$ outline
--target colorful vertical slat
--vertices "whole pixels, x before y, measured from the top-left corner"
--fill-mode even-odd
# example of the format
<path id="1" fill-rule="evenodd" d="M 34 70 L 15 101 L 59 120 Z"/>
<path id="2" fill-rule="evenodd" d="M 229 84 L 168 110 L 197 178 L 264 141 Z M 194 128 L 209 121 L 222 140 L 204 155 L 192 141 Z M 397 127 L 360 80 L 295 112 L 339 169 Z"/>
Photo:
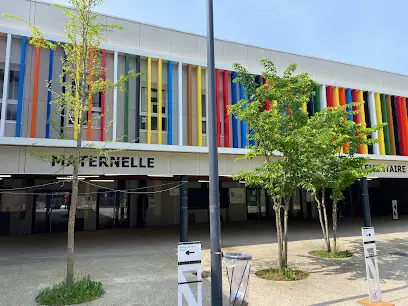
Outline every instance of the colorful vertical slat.
<path id="1" fill-rule="evenodd" d="M 62 75 L 62 94 L 65 95 L 66 91 L 66 86 L 67 78 L 65 66 L 65 62 L 67 58 L 64 50 L 63 66 L 62 69 L 63 74 Z M 64 136 L 65 124 L 65 108 L 63 107 L 61 108 L 60 121 L 60 138 L 63 138 Z M 101 127 L 101 134 L 102 132 L 102 125 Z"/>
<path id="2" fill-rule="evenodd" d="M 124 142 L 128 142 L 129 130 L 128 132 L 129 124 L 129 80 L 125 80 L 125 86 L 124 99 L 125 97 L 124 106 Z M 129 54 L 125 53 L 125 75 L 126 77 L 129 73 L 129 69 L 130 61 Z"/>
<path id="3" fill-rule="evenodd" d="M 388 131 L 389 135 L 390 153 L 392 155 L 396 155 L 395 139 L 394 134 L 394 129 L 393 116 L 391 103 L 391 99 L 390 95 L 386 95 L 386 101 L 387 119 Z"/>
<path id="4" fill-rule="evenodd" d="M 50 49 L 49 52 L 49 60 L 48 73 L 47 90 L 48 88 L 47 97 L 46 118 L 46 126 L 45 137 L 48 138 L 50 137 L 50 133 L 51 107 L 51 100 L 52 96 L 51 89 L 52 85 L 51 84 L 52 80 L 53 68 L 53 59 L 54 53 L 52 49 Z M 51 43 L 55 43 L 52 40 Z"/>
<path id="5" fill-rule="evenodd" d="M 232 116 L 232 134 L 233 146 L 234 148 L 238 148 L 239 147 L 238 140 L 238 122 L 237 118 L 233 115 Z M 237 83 L 233 82 L 236 77 L 236 72 L 232 72 L 231 77 L 231 101 L 234 106 L 235 103 L 236 105 L 238 101 L 237 96 Z"/>
<path id="6" fill-rule="evenodd" d="M 22 114 L 23 98 L 24 80 L 25 68 L 26 46 L 26 36 L 23 36 L 22 39 L 21 43 L 20 64 L 19 78 L 18 91 L 18 102 L 17 106 L 16 123 L 15 135 L 16 137 L 20 137 L 21 133 L 21 122 Z"/>
<path id="7" fill-rule="evenodd" d="M 340 106 L 345 106 L 346 104 L 346 97 L 345 88 L 341 88 L 343 87 L 339 88 L 339 102 Z"/>
<path id="8" fill-rule="evenodd" d="M 105 130 L 104 132 L 105 126 L 105 91 L 101 91 L 101 109 L 100 128 L 100 141 L 104 141 L 105 139 Z M 101 76 L 102 80 L 106 81 L 106 50 L 102 48 L 101 61 L 101 66 L 102 72 Z M 138 100 L 138 95 L 137 98 Z"/>
<path id="9" fill-rule="evenodd" d="M 368 104 L 370 111 L 370 122 L 372 126 L 378 125 L 377 124 L 377 118 L 376 113 L 377 113 L 376 109 L 375 96 L 373 92 L 370 92 L 368 96 Z M 380 155 L 380 150 L 379 145 L 378 143 L 374 143 L 373 146 L 373 154 L 378 155 Z M 371 136 L 374 139 L 378 139 L 378 131 L 374 131 Z"/>
<path id="10" fill-rule="evenodd" d="M 172 61 L 168 61 L 167 66 L 167 73 L 168 93 L 168 122 L 167 120 L 168 125 L 167 129 L 168 133 L 168 145 L 172 145 L 173 144 L 172 140 L 173 136 L 173 128 L 172 130 L 173 122 L 173 83 L 172 78 L 173 80 L 172 74 L 173 68 Z"/>
<path id="11" fill-rule="evenodd" d="M 140 76 L 136 77 L 136 99 L 135 107 L 136 111 L 135 122 L 135 142 L 138 143 L 140 142 Z M 136 56 L 136 72 L 140 73 L 140 56 Z"/>
<path id="12" fill-rule="evenodd" d="M 36 122 L 37 102 L 38 82 L 39 67 L 40 55 L 40 47 L 36 47 L 35 52 L 34 69 L 33 74 L 33 78 L 32 99 L 31 119 L 30 132 L 30 138 L 34 138 L 35 136 Z"/>
<path id="13" fill-rule="evenodd" d="M 386 124 L 383 128 L 384 139 L 385 153 L 386 155 L 390 155 L 390 146 L 389 129 L 387 112 L 386 99 L 385 95 L 381 93 L 380 98 L 381 109 L 382 119 L 383 123 L 387 123 Z"/>
<path id="14" fill-rule="evenodd" d="M 219 93 L 220 89 L 219 74 L 219 70 L 217 69 L 215 69 L 215 79 L 216 85 L 215 83 L 216 89 L 215 87 L 216 95 L 216 126 L 217 142 L 217 146 L 220 147 L 221 145 L 221 133 L 220 128 L 221 130 L 220 115 L 220 100 Z"/>
<path id="15" fill-rule="evenodd" d="M 382 124 L 382 121 L 381 106 L 379 93 L 374 93 L 375 98 L 376 116 L 377 120 L 377 124 Z M 384 135 L 384 134 L 382 127 L 379 131 L 378 129 L 378 135 L 379 145 L 380 155 L 385 155 Z"/>
<path id="16" fill-rule="evenodd" d="M 157 97 L 157 142 L 158 144 L 162 144 L 162 109 L 163 105 L 162 96 L 162 59 L 158 59 L 157 68 Z"/>
<path id="17" fill-rule="evenodd" d="M 333 96 L 333 106 L 336 107 L 340 106 L 339 92 L 339 88 L 337 86 L 332 88 Z"/>
<path id="18" fill-rule="evenodd" d="M 359 120 L 361 124 L 366 125 L 365 114 L 365 103 L 362 90 L 358 90 L 358 99 L 360 103 L 359 108 Z M 366 144 L 362 144 L 364 145 L 361 145 L 361 153 L 364 154 L 368 154 L 368 148 Z M 366 139 L 366 136 L 365 135 L 361 136 L 365 139 Z"/>
<path id="19" fill-rule="evenodd" d="M 224 121 L 224 147 L 230 147 L 230 133 L 229 124 L 228 105 L 228 96 L 229 98 L 228 89 L 228 78 L 229 72 L 227 71 L 223 71 L 223 91 Z"/>
<path id="20" fill-rule="evenodd" d="M 112 141 L 117 141 L 117 123 L 118 103 L 118 89 L 119 88 L 115 87 L 113 93 L 113 109 L 112 116 L 113 114 L 112 127 Z M 115 84 L 118 82 L 118 53 L 116 50 L 114 53 L 114 73 L 113 80 Z"/>
<path id="21" fill-rule="evenodd" d="M 147 143 L 151 145 L 151 135 L 152 131 L 151 130 L 152 126 L 151 113 L 152 106 L 151 105 L 151 76 L 152 78 L 151 71 L 151 64 L 152 62 L 151 57 L 148 57 L 147 62 L 147 110 Z"/>
<path id="22" fill-rule="evenodd" d="M 6 51 L 5 62 L 4 71 L 3 90 L 2 103 L 1 112 L 0 133 L 0 137 L 3 137 L 5 135 L 5 131 L 6 125 L 5 125 L 7 118 L 7 106 L 8 94 L 9 76 L 10 72 L 11 50 L 12 38 L 11 34 L 7 34 Z M 38 71 L 38 66 L 37 68 L 37 73 Z M 38 75 L 37 77 L 37 82 L 38 80 Z"/>
<path id="23" fill-rule="evenodd" d="M 332 107 L 334 106 L 333 101 L 333 91 L 332 86 L 326 86 L 326 99 L 327 107 Z"/>
<path id="24" fill-rule="evenodd" d="M 247 137 L 246 126 L 246 122 L 243 120 L 240 121 L 241 139 L 241 148 L 245 148 L 247 144 Z M 239 87 L 240 98 L 241 100 L 245 99 L 245 91 L 241 83 L 240 82 Z"/>
<path id="25" fill-rule="evenodd" d="M 178 125 L 178 145 L 183 145 L 183 92 L 182 67 L 183 69 L 182 64 L 180 61 L 178 64 L 177 80 L 178 84 L 177 97 L 178 119 L 177 117 Z"/>
<path id="26" fill-rule="evenodd" d="M 89 90 L 88 97 L 88 116 L 87 120 L 88 125 L 87 130 L 87 137 L 89 141 L 92 140 L 92 96 L 93 76 L 93 51 L 91 48 L 90 52 L 89 71 L 89 75 L 88 86 Z"/>
<path id="27" fill-rule="evenodd" d="M 357 124 L 361 123 L 360 122 L 359 110 L 359 106 L 357 105 L 353 105 L 352 108 L 354 113 L 353 116 L 353 121 Z M 358 91 L 354 89 L 351 91 L 352 97 L 352 101 L 353 103 L 357 103 L 359 102 L 358 97 Z"/>
<path id="28" fill-rule="evenodd" d="M 315 112 L 317 112 L 321 111 L 321 106 L 320 101 L 321 97 L 320 94 L 320 86 L 318 85 L 317 84 L 315 88 L 314 101 L 314 108 Z"/>
<path id="29" fill-rule="evenodd" d="M 191 65 L 188 65 L 187 72 L 187 129 L 188 143 L 186 143 L 190 146 L 192 146 L 192 96 L 192 69 Z"/>
<path id="30" fill-rule="evenodd" d="M 322 110 L 326 108 L 327 106 L 326 90 L 326 86 L 325 85 L 321 85 L 319 89 L 319 93 L 320 99 L 319 97 L 320 105 L 320 109 L 318 110 Z"/>
<path id="31" fill-rule="evenodd" d="M 371 121 L 369 105 L 368 91 L 364 91 L 363 94 L 363 100 L 365 101 L 364 106 L 365 119 L 366 127 L 368 127 L 368 128 L 372 126 Z M 373 154 L 373 146 L 374 145 L 370 144 L 366 147 L 368 147 L 368 154 Z M 371 135 L 368 135 L 367 138 L 371 139 Z"/>
<path id="32" fill-rule="evenodd" d="M 400 97 L 400 107 L 401 111 L 402 127 L 402 131 L 404 142 L 403 140 L 402 146 L 404 146 L 404 153 L 406 153 L 402 155 L 407 156 L 408 154 L 408 120 L 407 115 L 406 98 L 404 97 Z"/>
<path id="33" fill-rule="evenodd" d="M 271 105 L 270 101 L 264 101 L 264 110 L 270 110 L 271 106 Z M 266 79 L 262 77 L 262 84 L 265 85 L 266 83 Z"/>
<path id="34" fill-rule="evenodd" d="M 401 155 L 400 144 L 400 136 L 398 130 L 399 132 L 399 126 L 397 110 L 397 105 L 396 96 L 392 96 L 391 99 L 391 103 L 392 115 L 393 119 L 394 131 L 395 147 L 396 155 Z"/>
<path id="35" fill-rule="evenodd" d="M 352 102 L 353 102 L 352 98 L 352 94 L 351 89 L 347 88 L 345 91 L 346 97 L 346 105 L 347 105 L 346 109 L 348 113 L 348 119 L 349 121 L 353 121 L 352 106 Z"/>
<path id="36" fill-rule="evenodd" d="M 404 129 L 403 116 L 401 102 L 401 97 L 397 96 L 396 99 L 396 108 L 398 124 L 399 144 L 400 151 L 400 155 L 404 156 L 406 155 L 405 144 L 406 139 Z"/>
<path id="37" fill-rule="evenodd" d="M 197 144 L 198 146 L 202 146 L 203 141 L 202 128 L 202 92 L 201 94 L 202 89 L 201 82 L 202 82 L 201 77 L 201 67 L 197 65 L 196 76 L 196 119 L 197 130 L 196 128 L 197 134 Z"/>

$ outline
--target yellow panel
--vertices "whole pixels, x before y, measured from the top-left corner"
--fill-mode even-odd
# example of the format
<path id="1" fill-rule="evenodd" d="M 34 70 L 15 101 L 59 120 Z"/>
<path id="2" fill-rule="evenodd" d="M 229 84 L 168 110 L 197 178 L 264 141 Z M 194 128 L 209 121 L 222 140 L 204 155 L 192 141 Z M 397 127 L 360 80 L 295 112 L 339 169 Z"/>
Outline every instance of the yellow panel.
<path id="1" fill-rule="evenodd" d="M 381 110 L 380 97 L 379 93 L 375 93 L 375 104 L 376 112 L 377 124 L 382 124 L 382 115 Z M 383 130 L 382 128 L 378 130 L 378 137 L 379 143 L 380 155 L 385 155 L 385 151 L 384 136 Z"/>
<path id="2" fill-rule="evenodd" d="M 338 107 L 340 105 L 339 100 L 339 92 L 338 87 L 333 87 L 333 105 L 334 107 Z"/>

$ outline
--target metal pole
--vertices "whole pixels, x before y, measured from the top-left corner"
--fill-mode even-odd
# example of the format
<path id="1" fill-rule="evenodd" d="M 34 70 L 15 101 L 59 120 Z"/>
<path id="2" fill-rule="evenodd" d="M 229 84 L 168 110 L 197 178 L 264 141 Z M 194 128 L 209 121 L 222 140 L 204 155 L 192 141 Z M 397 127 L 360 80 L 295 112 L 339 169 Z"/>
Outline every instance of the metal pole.
<path id="1" fill-rule="evenodd" d="M 362 208 L 364 220 L 364 227 L 372 227 L 371 222 L 370 207 L 369 200 L 368 187 L 367 178 L 365 177 L 360 180 L 360 187 L 362 204 Z"/>
<path id="2" fill-rule="evenodd" d="M 211 306 L 222 306 L 222 279 L 221 262 L 222 258 L 220 236 L 221 236 L 220 219 L 219 187 L 218 166 L 218 151 L 216 139 L 216 128 L 215 89 L 215 70 L 214 47 L 213 9 L 213 0 L 207 0 L 207 43 L 208 97 L 208 130 L 209 164 L 209 199 L 210 221 L 210 234 L 211 256 Z"/>
<path id="3" fill-rule="evenodd" d="M 180 242 L 187 242 L 188 240 L 188 187 L 187 183 L 188 181 L 188 177 L 186 176 L 181 176 L 180 197 Z"/>

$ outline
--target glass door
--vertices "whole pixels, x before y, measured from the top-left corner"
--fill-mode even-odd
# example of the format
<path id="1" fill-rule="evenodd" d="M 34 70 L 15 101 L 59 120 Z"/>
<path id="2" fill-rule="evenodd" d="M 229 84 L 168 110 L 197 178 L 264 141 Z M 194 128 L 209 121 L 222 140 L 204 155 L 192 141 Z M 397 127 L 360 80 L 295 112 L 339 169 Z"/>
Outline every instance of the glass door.
<path id="1" fill-rule="evenodd" d="M 69 208 L 67 196 L 60 193 L 51 193 L 47 194 L 41 194 L 35 195 L 34 200 L 33 233 L 39 233 L 66 232 L 68 227 L 68 222 Z"/>
<path id="2" fill-rule="evenodd" d="M 128 223 L 129 219 L 128 212 L 129 209 L 128 204 L 128 198 L 126 193 L 99 190 L 98 195 L 98 204 L 97 211 L 98 217 L 97 224 L 99 229 L 115 228 L 128 227 Z"/>

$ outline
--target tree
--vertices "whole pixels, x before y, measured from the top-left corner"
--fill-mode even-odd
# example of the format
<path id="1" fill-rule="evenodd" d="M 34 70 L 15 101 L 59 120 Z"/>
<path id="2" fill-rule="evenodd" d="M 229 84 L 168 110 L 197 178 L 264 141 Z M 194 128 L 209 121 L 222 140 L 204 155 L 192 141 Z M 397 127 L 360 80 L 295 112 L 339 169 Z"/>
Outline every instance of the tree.
<path id="1" fill-rule="evenodd" d="M 290 201 L 294 195 L 300 182 L 301 172 L 304 167 L 305 160 L 299 156 L 297 148 L 301 142 L 299 130 L 307 124 L 308 116 L 303 107 L 314 93 L 315 83 L 307 74 L 299 74 L 295 75 L 296 65 L 292 63 L 285 71 L 282 77 L 278 75 L 277 71 L 273 63 L 268 60 L 261 60 L 264 70 L 262 74 L 267 83 L 259 87 L 253 78 L 241 64 L 234 64 L 234 68 L 237 72 L 237 77 L 234 81 L 242 85 L 248 98 L 240 101 L 236 104 L 229 106 L 229 113 L 248 124 L 250 130 L 249 139 L 254 140 L 255 144 L 248 147 L 250 151 L 240 159 L 253 159 L 258 158 L 263 160 L 262 165 L 250 171 L 241 171 L 235 175 L 233 179 L 244 179 L 247 185 L 254 185 L 264 188 L 272 198 L 275 214 L 278 245 L 278 262 L 281 272 L 288 264 L 288 216 Z M 265 101 L 271 101 L 271 109 L 262 111 Z"/>
<path id="2" fill-rule="evenodd" d="M 337 251 L 337 202 L 343 199 L 343 191 L 359 179 L 368 175 L 373 172 L 377 172 L 383 169 L 382 165 L 367 167 L 368 159 L 354 154 L 360 146 L 375 144 L 379 140 L 367 137 L 384 125 L 378 125 L 368 128 L 363 124 L 356 124 L 352 121 L 347 121 L 348 113 L 346 107 L 339 107 L 335 108 L 329 107 L 317 113 L 309 119 L 308 124 L 301 129 L 303 144 L 299 148 L 301 156 L 308 160 L 303 172 L 300 186 L 313 194 L 317 204 L 319 219 L 326 245 L 327 252 Z M 329 227 L 325 199 L 327 189 L 331 189 L 331 198 L 333 202 L 332 216 L 333 242 L 333 249 L 330 242 Z M 363 102 L 355 102 L 358 104 Z"/>
<path id="3" fill-rule="evenodd" d="M 90 144 L 83 146 L 82 141 L 83 125 L 87 125 L 92 120 L 101 119 L 89 117 L 90 97 L 96 93 L 112 91 L 116 87 L 126 91 L 126 81 L 139 75 L 136 71 L 131 71 L 125 76 L 121 76 L 118 82 L 114 83 L 102 78 L 105 69 L 100 69 L 101 57 L 100 43 L 104 40 L 104 35 L 108 32 L 122 29 L 117 25 L 110 25 L 99 22 L 99 15 L 93 12 L 96 7 L 102 4 L 103 0 L 69 0 L 70 8 L 66 8 L 56 4 L 52 5 L 62 12 L 68 20 L 64 25 L 66 42 L 51 42 L 45 39 L 40 30 L 30 23 L 18 17 L 8 14 L 4 14 L 5 17 L 12 18 L 28 24 L 31 30 L 31 36 L 30 43 L 36 47 L 55 50 L 59 47 L 63 48 L 65 55 L 60 54 L 63 72 L 59 79 L 59 83 L 67 89 L 62 94 L 52 89 L 52 84 L 47 84 L 47 88 L 52 94 L 54 100 L 50 103 L 60 110 L 64 108 L 66 116 L 74 124 L 74 138 L 76 142 L 75 154 L 66 162 L 64 166 L 71 165 L 73 169 L 72 178 L 72 193 L 69 211 L 68 228 L 66 282 L 73 282 L 74 276 L 75 219 L 78 201 L 78 195 L 79 169 L 81 162 L 88 158 L 91 150 L 96 151 L 100 154 L 106 154 L 102 149 L 98 150 L 97 146 Z M 61 159 L 66 158 L 61 155 Z M 87 153 L 83 154 L 85 149 Z"/>

